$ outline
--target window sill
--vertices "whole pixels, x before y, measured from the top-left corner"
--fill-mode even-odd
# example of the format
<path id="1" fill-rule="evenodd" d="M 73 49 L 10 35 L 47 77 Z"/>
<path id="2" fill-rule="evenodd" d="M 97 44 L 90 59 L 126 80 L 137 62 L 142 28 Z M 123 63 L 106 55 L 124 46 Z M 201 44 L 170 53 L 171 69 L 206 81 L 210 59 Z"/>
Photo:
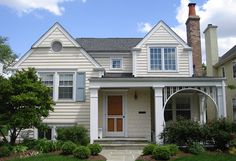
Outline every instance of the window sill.
<path id="1" fill-rule="evenodd" d="M 148 70 L 148 73 L 178 73 L 178 71 L 176 70 Z"/>
<path id="2" fill-rule="evenodd" d="M 56 100 L 55 103 L 68 103 L 77 102 L 75 100 L 71 99 L 58 99 L 60 100 Z"/>

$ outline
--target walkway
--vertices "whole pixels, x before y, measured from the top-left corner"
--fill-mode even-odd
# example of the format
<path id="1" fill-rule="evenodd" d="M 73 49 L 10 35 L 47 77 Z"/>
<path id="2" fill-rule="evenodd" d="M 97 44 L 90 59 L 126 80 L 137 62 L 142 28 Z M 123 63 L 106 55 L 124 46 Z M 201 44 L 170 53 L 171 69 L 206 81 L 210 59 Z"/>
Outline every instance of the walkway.
<path id="1" fill-rule="evenodd" d="M 142 154 L 142 150 L 114 150 L 116 149 L 112 150 L 108 150 L 104 149 L 103 151 L 102 149 L 101 155 L 102 155 L 107 158 L 107 161 L 135 161 L 135 159 Z"/>

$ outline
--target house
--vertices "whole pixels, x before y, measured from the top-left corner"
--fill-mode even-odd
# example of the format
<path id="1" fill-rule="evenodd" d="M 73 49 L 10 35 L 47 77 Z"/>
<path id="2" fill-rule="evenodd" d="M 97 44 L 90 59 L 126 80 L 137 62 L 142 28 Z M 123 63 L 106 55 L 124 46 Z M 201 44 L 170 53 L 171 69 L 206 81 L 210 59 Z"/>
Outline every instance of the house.
<path id="1" fill-rule="evenodd" d="M 207 58 L 206 56 L 207 64 L 207 75 L 210 76 L 215 76 L 222 77 L 226 78 L 225 82 L 227 86 L 232 85 L 236 86 L 236 79 L 235 81 L 236 75 L 236 46 L 233 47 L 223 55 L 220 57 L 218 56 L 218 52 L 217 31 L 217 26 L 215 26 L 211 24 L 209 24 L 204 32 L 205 33 L 206 45 L 206 52 Z M 227 113 L 227 117 L 231 120 L 236 121 L 236 93 L 235 89 L 226 88 L 226 99 Z"/>
<path id="2" fill-rule="evenodd" d="M 160 142 L 159 135 L 163 130 L 164 124 L 170 120 L 176 120 L 179 116 L 198 121 L 202 123 L 206 122 L 208 118 L 206 114 L 208 109 L 214 109 L 216 113 L 211 113 L 212 118 L 226 117 L 225 85 L 224 78 L 212 77 L 201 77 L 201 48 L 200 41 L 199 16 L 195 15 L 195 3 L 189 3 L 189 16 L 186 23 L 188 36 L 188 44 L 181 39 L 169 26 L 162 21 L 158 22 L 147 35 L 142 38 L 82 38 L 74 39 L 59 23 L 55 23 L 38 41 L 33 44 L 31 49 L 12 67 L 12 70 L 18 70 L 30 67 L 34 67 L 45 84 L 52 89 L 52 97 L 56 103 L 55 109 L 43 122 L 47 123 L 51 128 L 49 132 L 45 134 L 34 128 L 34 136 L 36 139 L 42 135 L 46 135 L 50 139 L 55 139 L 57 127 L 70 126 L 77 124 L 83 125 L 89 129 L 90 135 L 91 143 L 98 139 L 113 137 L 143 138 Z M 212 100 L 213 107 L 205 108 L 206 100 Z"/>

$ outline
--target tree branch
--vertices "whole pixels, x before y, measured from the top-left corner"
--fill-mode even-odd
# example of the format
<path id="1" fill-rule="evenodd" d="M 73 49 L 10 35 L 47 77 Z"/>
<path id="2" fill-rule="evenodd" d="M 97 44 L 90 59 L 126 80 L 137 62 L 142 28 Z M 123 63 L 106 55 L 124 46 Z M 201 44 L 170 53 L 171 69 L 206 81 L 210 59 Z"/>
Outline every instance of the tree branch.
<path id="1" fill-rule="evenodd" d="M 7 144 L 8 141 L 6 137 L 0 128 L 0 133 L 3 137 L 3 139 Z"/>

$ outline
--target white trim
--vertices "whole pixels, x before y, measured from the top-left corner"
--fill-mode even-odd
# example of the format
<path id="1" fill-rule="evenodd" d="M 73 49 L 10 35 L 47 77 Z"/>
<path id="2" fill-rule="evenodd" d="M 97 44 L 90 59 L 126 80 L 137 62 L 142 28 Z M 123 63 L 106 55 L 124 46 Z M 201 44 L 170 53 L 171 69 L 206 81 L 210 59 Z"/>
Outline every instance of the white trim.
<path id="1" fill-rule="evenodd" d="M 148 60 L 147 58 L 148 72 L 151 73 L 159 73 L 157 72 L 162 73 L 178 73 L 178 65 L 179 67 L 178 62 L 178 46 L 168 45 L 167 44 L 165 45 L 155 44 L 157 45 L 148 45 L 147 48 Z M 176 70 L 165 70 L 164 55 L 164 48 L 175 48 L 175 52 L 176 66 Z M 150 48 L 160 48 L 161 50 L 161 58 L 162 64 L 161 64 L 162 66 L 162 70 L 152 70 L 150 64 L 151 66 L 150 61 Z"/>
<path id="2" fill-rule="evenodd" d="M 119 70 L 123 70 L 123 57 L 121 56 L 110 56 L 110 70 L 115 70 L 115 71 Z M 113 68 L 113 61 L 114 59 L 119 60 L 120 60 L 120 68 Z"/>
<path id="3" fill-rule="evenodd" d="M 23 63 L 35 50 L 36 49 L 31 49 L 25 53 L 13 66 L 12 69 L 17 68 L 18 68 L 21 63 L 22 65 L 22 61 Z"/>
<path id="4" fill-rule="evenodd" d="M 133 71 L 132 72 L 134 76 L 135 78 L 136 76 L 136 63 L 137 55 L 137 51 L 132 51 L 132 69 Z"/>
<path id="5" fill-rule="evenodd" d="M 98 139 L 98 93 L 99 87 L 92 87 L 94 88 L 90 88 L 90 142 L 91 144 L 95 141 L 94 140 Z"/>
<path id="6" fill-rule="evenodd" d="M 161 21 L 157 23 L 152 29 L 142 40 L 143 41 L 141 41 L 133 48 L 141 48 L 142 45 L 157 31 L 161 26 L 165 28 L 168 33 L 169 31 L 169 35 L 170 34 L 185 48 L 190 48 L 187 44 L 187 43 L 182 40 L 168 25 L 163 22 L 165 21 Z"/>
<path id="7" fill-rule="evenodd" d="M 189 76 L 192 77 L 194 73 L 193 72 L 193 64 L 192 51 L 188 51 L 189 57 Z"/>

